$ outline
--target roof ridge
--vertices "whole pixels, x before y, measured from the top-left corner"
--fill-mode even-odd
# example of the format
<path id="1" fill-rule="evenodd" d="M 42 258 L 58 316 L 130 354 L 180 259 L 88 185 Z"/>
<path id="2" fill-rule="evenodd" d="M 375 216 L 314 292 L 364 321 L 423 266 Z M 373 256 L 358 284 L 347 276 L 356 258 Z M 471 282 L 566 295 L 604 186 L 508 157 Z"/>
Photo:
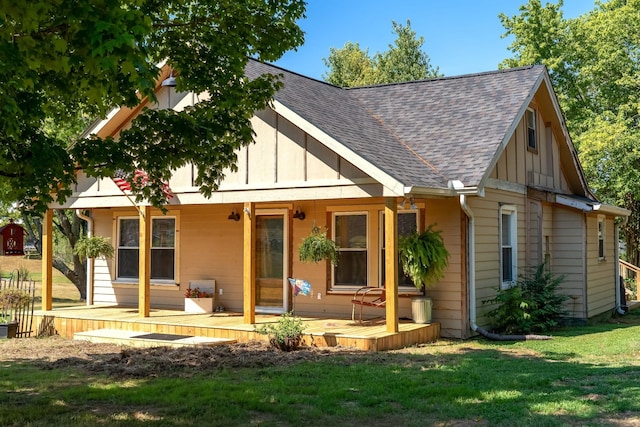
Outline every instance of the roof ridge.
<path id="1" fill-rule="evenodd" d="M 458 75 L 448 76 L 419 80 L 413 80 L 401 82 L 396 82 L 381 84 L 362 86 L 343 88 L 346 90 L 353 90 L 375 88 L 395 86 L 427 82 L 431 82 L 449 80 L 454 80 L 482 76 L 497 74 L 503 74 L 532 69 L 538 67 L 545 67 L 542 65 L 533 64 L 535 65 L 522 66 L 518 67 L 505 69 L 491 70 L 482 72 L 470 73 Z"/>
<path id="2" fill-rule="evenodd" d="M 270 67 L 277 69 L 283 72 L 303 78 L 318 83 L 324 84 L 324 85 L 339 89 L 344 89 L 344 88 L 332 84 L 325 81 L 321 80 L 302 74 L 298 72 L 287 69 L 277 65 L 259 60 L 255 58 L 249 57 L 249 60 L 251 60 L 264 65 Z"/>

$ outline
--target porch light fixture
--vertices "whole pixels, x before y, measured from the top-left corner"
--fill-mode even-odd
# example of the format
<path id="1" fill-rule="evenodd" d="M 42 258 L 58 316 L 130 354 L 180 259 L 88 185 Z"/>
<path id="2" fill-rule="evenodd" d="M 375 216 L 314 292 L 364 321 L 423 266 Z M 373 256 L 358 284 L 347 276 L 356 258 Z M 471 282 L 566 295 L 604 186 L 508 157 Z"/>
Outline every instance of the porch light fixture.
<path id="1" fill-rule="evenodd" d="M 417 209 L 418 209 L 418 207 L 415 203 L 414 197 L 410 197 L 410 208 L 414 210 Z"/>
<path id="2" fill-rule="evenodd" d="M 301 209 L 299 205 L 293 215 L 294 220 L 295 219 L 304 220 L 306 216 L 304 212 Z"/>
<path id="3" fill-rule="evenodd" d="M 170 72 L 170 76 L 164 80 L 163 81 L 161 84 L 161 86 L 166 87 L 175 87 L 177 86 L 177 82 L 174 75 L 173 70 Z"/>
<path id="4" fill-rule="evenodd" d="M 240 220 L 240 216 L 238 212 L 237 212 L 235 208 L 233 208 L 227 219 L 230 220 L 236 221 L 236 222 Z"/>

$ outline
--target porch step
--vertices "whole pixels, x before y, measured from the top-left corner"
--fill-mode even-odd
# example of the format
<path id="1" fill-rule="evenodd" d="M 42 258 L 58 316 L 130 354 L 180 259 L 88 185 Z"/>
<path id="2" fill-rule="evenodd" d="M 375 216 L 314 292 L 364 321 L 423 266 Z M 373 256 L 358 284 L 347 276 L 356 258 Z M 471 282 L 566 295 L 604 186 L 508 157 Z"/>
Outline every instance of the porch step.
<path id="1" fill-rule="evenodd" d="M 196 347 L 207 347 L 225 344 L 231 344 L 237 341 L 233 339 L 208 337 L 159 333 L 152 333 L 136 331 L 131 331 L 111 329 L 100 329 L 91 331 L 77 332 L 73 335 L 75 340 L 83 340 L 98 343 L 111 343 L 136 347 L 156 347 L 160 346 L 179 347 L 189 346 Z"/>

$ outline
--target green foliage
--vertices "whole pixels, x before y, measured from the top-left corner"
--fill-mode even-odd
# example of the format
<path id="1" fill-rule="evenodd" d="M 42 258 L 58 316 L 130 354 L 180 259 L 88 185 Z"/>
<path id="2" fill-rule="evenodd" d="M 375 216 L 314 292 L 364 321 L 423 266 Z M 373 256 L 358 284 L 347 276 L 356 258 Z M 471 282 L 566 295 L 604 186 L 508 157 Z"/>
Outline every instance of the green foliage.
<path id="1" fill-rule="evenodd" d="M 581 162 L 590 186 L 602 201 L 619 205 L 631 210 L 632 214 L 622 229 L 627 245 L 629 261 L 636 265 L 640 263 L 640 204 L 640 180 L 638 176 L 640 157 L 638 146 L 640 131 L 640 104 L 638 95 L 640 88 L 640 40 L 637 36 L 640 32 L 640 0 L 619 0 L 597 1 L 593 10 L 575 19 L 564 19 L 562 15 L 563 2 L 541 4 L 541 0 L 530 0 L 520 8 L 520 15 L 507 18 L 504 14 L 499 16 L 506 31 L 505 35 L 513 38 L 509 49 L 515 54 L 500 65 L 508 67 L 542 63 L 547 66 L 571 135 L 578 149 Z"/>
<path id="2" fill-rule="evenodd" d="M 498 306 L 486 314 L 493 320 L 493 326 L 496 331 L 508 334 L 524 334 L 536 332 L 545 332 L 554 329 L 558 324 L 559 319 L 567 314 L 564 304 L 569 296 L 557 293 L 557 289 L 564 279 L 563 275 L 555 277 L 546 269 L 545 264 L 541 264 L 535 270 L 532 275 L 519 277 L 517 284 L 507 289 L 498 289 L 496 297 L 482 302 L 486 304 L 497 304 Z"/>
<path id="3" fill-rule="evenodd" d="M 302 335 L 305 327 L 300 319 L 296 317 L 291 313 L 283 313 L 278 320 L 276 324 L 265 324 L 255 328 L 255 332 L 264 335 L 269 335 L 270 345 L 273 347 L 287 352 L 296 350 L 300 345 L 302 341 Z"/>
<path id="4" fill-rule="evenodd" d="M 114 253 L 114 249 L 110 242 L 110 238 L 99 236 L 86 237 L 86 236 L 79 239 L 76 243 L 74 249 L 74 253 L 82 259 L 96 258 L 102 256 L 110 259 Z"/>
<path id="5" fill-rule="evenodd" d="M 337 265 L 338 261 L 338 248 L 335 242 L 327 237 L 327 230 L 323 231 L 315 223 L 313 224 L 311 234 L 304 238 L 299 248 L 299 259 L 303 262 L 312 262 L 317 263 L 326 260 L 330 261 L 333 265 Z"/>
<path id="6" fill-rule="evenodd" d="M 23 290 L 15 288 L 5 288 L 0 290 L 0 321 L 4 323 L 12 321 L 15 317 L 15 311 L 27 305 L 31 302 L 31 298 L 28 293 Z"/>
<path id="7" fill-rule="evenodd" d="M 20 281 L 29 280 L 31 275 L 30 271 L 27 266 L 22 263 L 20 263 L 17 270 L 18 276 L 17 280 L 20 282 Z"/>
<path id="8" fill-rule="evenodd" d="M 329 70 L 323 77 L 327 82 L 342 87 L 350 87 L 418 80 L 442 76 L 438 68 L 431 65 L 429 56 L 421 49 L 424 42 L 424 37 L 417 37 L 416 32 L 412 30 L 408 19 L 406 27 L 392 20 L 393 30 L 397 37 L 393 45 L 389 45 L 388 50 L 370 57 L 367 50 L 362 50 L 358 43 L 347 42 L 342 49 L 331 48 L 329 57 L 322 59 Z"/>
<path id="9" fill-rule="evenodd" d="M 0 87 L 0 186 L 7 184 L 11 191 L 0 196 L 3 202 L 20 201 L 24 209 L 42 210 L 55 198 L 61 202 L 70 195 L 77 167 L 90 176 L 110 177 L 117 168 L 129 173 L 140 167 L 149 175 L 150 187 L 132 186 L 137 198 L 146 198 L 158 208 L 166 203 L 161 184 L 180 166 L 193 162 L 198 172 L 196 183 L 207 196 L 216 189 L 224 168 L 235 168 L 235 149 L 252 141 L 250 119 L 254 111 L 265 108 L 280 84 L 275 76 L 259 76 L 250 81 L 243 75 L 249 57 L 273 62 L 285 52 L 302 44 L 304 35 L 296 22 L 304 16 L 304 0 L 246 0 L 166 1 L 160 2 L 115 0 L 106 5 L 98 1 L 34 1 L 3 3 L 0 25 L 0 74 L 6 77 Z M 136 106 L 142 96 L 156 102 L 154 90 L 159 73 L 157 64 L 167 59 L 177 74 L 177 90 L 216 94 L 208 100 L 181 111 L 144 110 L 128 129 L 120 133 L 118 142 L 94 135 L 70 141 L 75 132 L 59 132 L 65 122 L 87 117 L 103 118 L 114 106 Z"/>
<path id="10" fill-rule="evenodd" d="M 404 273 L 411 278 L 416 288 L 420 289 L 424 286 L 433 285 L 442 277 L 447 266 L 449 254 L 446 248 L 440 231 L 434 230 L 435 224 L 431 224 L 425 231 L 420 233 L 416 232 L 399 238 L 399 254 L 400 260 Z"/>

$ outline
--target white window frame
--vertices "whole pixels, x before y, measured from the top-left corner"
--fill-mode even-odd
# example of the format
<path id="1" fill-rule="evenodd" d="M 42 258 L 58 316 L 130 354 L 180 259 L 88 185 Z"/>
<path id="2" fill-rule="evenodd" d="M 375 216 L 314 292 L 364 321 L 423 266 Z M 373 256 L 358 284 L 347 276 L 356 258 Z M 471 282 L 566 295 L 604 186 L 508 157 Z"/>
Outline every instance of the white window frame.
<path id="1" fill-rule="evenodd" d="M 384 216 L 385 218 L 384 211 L 379 211 L 379 251 L 380 255 L 379 264 L 379 286 L 383 288 L 384 284 L 383 278 L 384 276 L 385 260 L 383 254 L 383 250 L 385 249 L 384 232 L 385 223 Z M 416 218 L 416 231 L 421 230 L 420 217 L 419 209 L 410 209 L 408 210 L 397 211 L 397 215 L 414 214 Z M 399 291 L 406 293 L 415 292 L 419 290 L 412 284 L 408 285 L 399 283 Z M 398 269 L 399 282 L 401 277 L 404 275 L 400 261 L 399 260 Z"/>
<path id="2" fill-rule="evenodd" d="M 517 284 L 517 272 L 518 268 L 517 264 L 518 258 L 517 236 L 518 232 L 517 223 L 517 210 L 515 205 L 501 205 L 499 211 L 499 256 L 500 260 L 499 265 L 500 285 L 502 289 L 506 289 Z M 505 264 L 504 253 L 506 248 L 511 248 L 511 277 L 505 277 L 504 272 Z M 503 233 L 505 219 L 509 221 L 509 235 L 506 245 Z"/>
<path id="3" fill-rule="evenodd" d="M 537 119 L 536 114 L 536 110 L 531 108 L 527 108 L 525 115 L 526 128 L 527 150 L 537 153 L 538 151 L 538 140 L 537 142 L 538 134 Z M 533 138 L 530 137 L 530 131 L 534 132 L 533 133 Z M 531 144 L 533 141 L 533 145 Z"/>
<path id="4" fill-rule="evenodd" d="M 598 215 L 597 220 L 597 226 L 598 248 L 598 259 L 603 262 L 606 258 L 606 217 L 602 215 Z"/>
<path id="5" fill-rule="evenodd" d="M 365 283 L 353 286 L 349 285 L 336 285 L 336 269 L 340 267 L 340 262 L 338 262 L 338 266 L 333 266 L 331 277 L 331 291 L 347 291 L 351 292 L 356 289 L 362 286 L 367 286 L 370 282 L 369 272 L 370 258 L 370 246 L 369 223 L 369 211 L 347 211 L 343 212 L 332 212 L 332 239 L 337 242 L 336 229 L 336 219 L 341 216 L 365 216 L 365 222 L 366 232 L 365 241 L 365 248 L 350 248 L 339 245 L 338 250 L 338 256 L 343 252 L 366 252 L 366 264 Z"/>
<path id="6" fill-rule="evenodd" d="M 151 228 L 150 245 L 153 245 L 153 230 L 154 220 L 167 219 L 174 219 L 174 243 L 173 250 L 174 254 L 173 259 L 174 264 L 173 269 L 173 278 L 169 279 L 155 279 L 151 277 L 150 282 L 153 284 L 175 285 L 177 283 L 178 271 L 178 241 L 179 219 L 177 215 L 160 215 L 151 217 Z M 139 275 L 133 276 L 120 276 L 119 265 L 120 249 L 134 249 L 139 250 L 139 243 L 135 246 L 120 246 L 121 229 L 121 220 L 132 220 L 139 221 L 139 216 L 116 216 L 116 245 L 114 265 L 115 275 L 115 281 L 122 283 L 137 283 Z M 157 250 L 165 250 L 169 247 L 156 247 L 150 246 L 150 251 Z M 151 272 L 154 270 L 151 267 Z"/>

